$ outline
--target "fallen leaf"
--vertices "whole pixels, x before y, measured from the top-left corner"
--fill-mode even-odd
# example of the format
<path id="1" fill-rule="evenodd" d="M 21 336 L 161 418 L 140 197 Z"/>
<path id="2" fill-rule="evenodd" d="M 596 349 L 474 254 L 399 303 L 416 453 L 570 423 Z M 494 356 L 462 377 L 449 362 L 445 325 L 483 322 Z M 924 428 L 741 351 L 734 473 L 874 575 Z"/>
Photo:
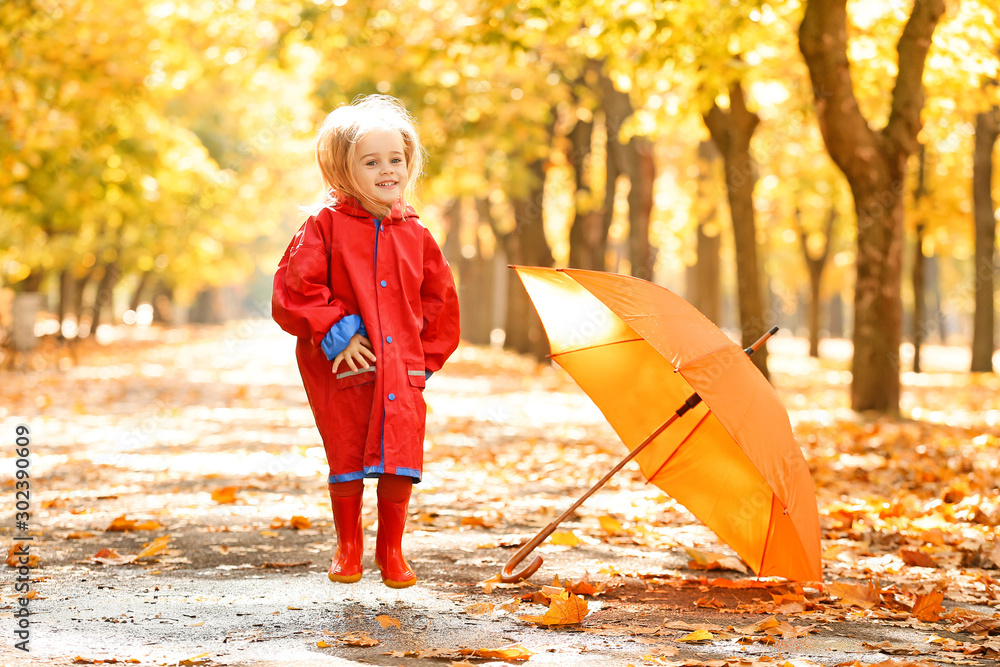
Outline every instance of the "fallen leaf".
<path id="1" fill-rule="evenodd" d="M 136 560 L 151 557 L 166 550 L 171 537 L 169 534 L 155 539 L 151 542 L 144 544 L 144 548 L 136 556 Z"/>
<path id="2" fill-rule="evenodd" d="M 86 532 L 72 532 L 65 536 L 65 539 L 86 539 L 94 537 L 94 533 Z"/>
<path id="3" fill-rule="evenodd" d="M 503 582 L 499 573 L 486 580 L 478 583 L 483 587 L 485 593 L 490 595 L 497 584 L 502 584 Z"/>
<path id="4" fill-rule="evenodd" d="M 228 504 L 235 503 L 237 499 L 236 495 L 239 490 L 239 486 L 225 486 L 212 491 L 210 498 L 220 504 Z"/>
<path id="5" fill-rule="evenodd" d="M 913 606 L 913 615 L 921 621 L 930 622 L 937 622 L 944 609 L 941 603 L 944 597 L 943 592 L 936 591 L 926 594 L 918 595 Z"/>
<path id="6" fill-rule="evenodd" d="M 464 608 L 464 612 L 470 615 L 481 615 L 491 613 L 495 608 L 493 604 L 484 602 L 482 603 L 477 603 L 469 605 Z"/>
<path id="7" fill-rule="evenodd" d="M 841 599 L 844 604 L 848 606 L 857 606 L 866 609 L 870 609 L 878 605 L 880 601 L 879 593 L 879 589 L 871 584 L 863 586 L 854 584 L 836 582 L 827 585 L 827 591 L 831 594 Z"/>
<path id="8" fill-rule="evenodd" d="M 519 644 L 515 644 L 506 647 L 495 649 L 461 649 L 458 653 L 484 659 L 494 659 L 520 661 L 524 661 L 529 659 L 533 653 Z"/>
<path id="9" fill-rule="evenodd" d="M 695 630 L 695 631 L 676 640 L 679 641 L 689 643 L 706 643 L 711 641 L 715 638 L 713 634 L 706 630 Z"/>
<path id="10" fill-rule="evenodd" d="M 739 558 L 722 554 L 708 552 L 704 552 L 685 546 L 685 550 L 691 559 L 686 566 L 690 569 L 706 570 L 723 569 L 737 571 L 746 574 L 750 571 L 747 568 Z"/>
<path id="11" fill-rule="evenodd" d="M 371 637 L 366 633 L 362 632 L 344 634 L 337 638 L 341 644 L 353 646 L 373 646 L 379 644 L 378 640 Z"/>
<path id="12" fill-rule="evenodd" d="M 552 598 L 549 608 L 543 616 L 533 615 L 519 615 L 520 620 L 546 626 L 579 624 L 586 616 L 588 612 L 588 603 L 577 595 L 565 591 L 560 595 Z"/>
<path id="13" fill-rule="evenodd" d="M 387 628 L 390 626 L 394 626 L 401 629 L 400 623 L 398 619 L 391 617 L 387 615 L 380 615 L 375 618 L 379 622 L 383 629 Z"/>
<path id="14" fill-rule="evenodd" d="M 210 653 L 204 653 L 182 660 L 175 664 L 186 667 L 197 665 L 203 665 L 209 662 Z"/>
<path id="15" fill-rule="evenodd" d="M 773 615 L 762 620 L 747 626 L 740 628 L 733 628 L 741 634 L 750 635 L 759 634 L 770 628 L 778 627 L 779 623 L 777 617 Z"/>
<path id="16" fill-rule="evenodd" d="M 488 522 L 481 516 L 468 516 L 462 518 L 460 524 L 464 526 L 469 526 L 487 528 L 493 527 L 493 524 Z"/>
<path id="17" fill-rule="evenodd" d="M 103 564 L 110 565 L 122 565 L 135 562 L 137 556 L 133 555 L 127 555 L 123 556 L 114 549 L 104 548 L 92 557 L 92 559 Z"/>
<path id="18" fill-rule="evenodd" d="M 115 518 L 109 526 L 104 530 L 107 532 L 123 532 L 145 530 L 156 530 L 162 527 L 159 522 L 152 520 L 141 522 L 134 520 L 127 519 L 127 515 L 123 514 Z"/>
<path id="19" fill-rule="evenodd" d="M 626 532 L 619 520 L 611 516 L 603 515 L 598 520 L 603 531 L 609 535 L 620 535 Z"/>
<path id="20" fill-rule="evenodd" d="M 936 562 L 930 555 L 922 551 L 910 549 L 901 549 L 899 554 L 904 563 L 910 566 L 925 567 L 933 568 L 938 566 Z"/>
<path id="21" fill-rule="evenodd" d="M 302 530 L 311 528 L 311 521 L 307 517 L 299 516 L 292 516 L 290 520 L 290 524 L 292 528 L 298 530 Z"/>
<path id="22" fill-rule="evenodd" d="M 21 559 L 25 557 L 25 555 L 21 548 L 21 545 L 29 544 L 26 542 L 15 542 L 8 550 L 6 560 L 6 565 L 10 567 L 16 567 L 25 566 Z M 39 563 L 39 558 L 37 554 L 32 553 L 32 547 L 27 547 L 28 551 L 27 556 L 27 567 L 38 567 Z"/>
<path id="23" fill-rule="evenodd" d="M 557 531 L 553 533 L 550 541 L 552 545 L 567 546 L 572 547 L 577 545 L 580 541 L 578 537 L 571 531 Z"/>

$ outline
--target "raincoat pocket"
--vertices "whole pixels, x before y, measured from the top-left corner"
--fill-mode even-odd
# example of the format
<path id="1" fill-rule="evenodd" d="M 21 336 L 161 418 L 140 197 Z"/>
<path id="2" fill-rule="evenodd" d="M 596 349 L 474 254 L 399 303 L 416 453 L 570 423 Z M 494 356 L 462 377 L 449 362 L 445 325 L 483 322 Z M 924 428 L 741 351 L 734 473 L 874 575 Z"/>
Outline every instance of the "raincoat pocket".
<path id="1" fill-rule="evenodd" d="M 409 365 L 407 367 L 407 375 L 411 386 L 416 387 L 422 390 L 425 388 L 425 383 L 426 375 L 425 371 L 422 367 Z"/>
<path id="2" fill-rule="evenodd" d="M 333 384 L 333 390 L 337 390 L 358 385 L 375 382 L 376 376 L 376 367 L 373 365 L 367 368 L 363 368 L 353 371 L 348 367 L 346 371 L 339 372 L 335 374 Z"/>

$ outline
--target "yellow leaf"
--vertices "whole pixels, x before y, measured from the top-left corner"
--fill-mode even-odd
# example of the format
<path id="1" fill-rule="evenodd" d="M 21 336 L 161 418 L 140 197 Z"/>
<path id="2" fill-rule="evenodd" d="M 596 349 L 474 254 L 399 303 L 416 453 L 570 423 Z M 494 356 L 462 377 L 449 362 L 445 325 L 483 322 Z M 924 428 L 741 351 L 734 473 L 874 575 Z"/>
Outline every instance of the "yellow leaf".
<path id="1" fill-rule="evenodd" d="M 321 640 L 316 643 L 317 647 L 322 648 L 327 648 L 331 646 L 331 645 L 326 642 L 324 641 L 326 640 Z"/>
<path id="2" fill-rule="evenodd" d="M 676 640 L 678 641 L 690 643 L 704 643 L 712 641 L 714 639 L 714 635 L 706 630 L 700 629 Z"/>
<path id="3" fill-rule="evenodd" d="M 397 628 L 401 628 L 399 620 L 391 617 L 387 615 L 380 615 L 376 617 L 376 619 L 384 629 L 390 626 L 394 626 Z"/>
<path id="4" fill-rule="evenodd" d="M 144 548 L 137 554 L 136 559 L 141 559 L 153 556 L 165 550 L 167 547 L 171 537 L 170 535 L 166 535 L 157 538 L 151 542 L 144 544 Z"/>
<path id="5" fill-rule="evenodd" d="M 599 520 L 601 527 L 608 535 L 619 535 L 625 532 L 620 521 L 614 517 L 606 515 L 599 517 Z"/>
<path id="6" fill-rule="evenodd" d="M 551 544 L 572 547 L 577 545 L 580 541 L 578 537 L 573 532 L 563 531 L 556 531 L 551 538 Z"/>

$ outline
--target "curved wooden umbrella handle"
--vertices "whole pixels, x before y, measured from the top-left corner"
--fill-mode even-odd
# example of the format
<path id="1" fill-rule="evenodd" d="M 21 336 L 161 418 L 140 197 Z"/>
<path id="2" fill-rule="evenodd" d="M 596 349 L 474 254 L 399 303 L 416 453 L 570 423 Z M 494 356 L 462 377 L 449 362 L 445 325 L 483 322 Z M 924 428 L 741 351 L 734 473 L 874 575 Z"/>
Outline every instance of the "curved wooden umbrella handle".
<path id="1" fill-rule="evenodd" d="M 515 573 L 511 571 L 522 561 L 553 532 L 563 517 L 552 523 L 528 542 L 523 545 L 509 560 L 500 573 L 500 580 L 505 583 L 515 583 L 529 578 L 541 567 L 544 559 L 540 556 L 536 556 L 533 561 L 523 568 L 520 572 Z"/>

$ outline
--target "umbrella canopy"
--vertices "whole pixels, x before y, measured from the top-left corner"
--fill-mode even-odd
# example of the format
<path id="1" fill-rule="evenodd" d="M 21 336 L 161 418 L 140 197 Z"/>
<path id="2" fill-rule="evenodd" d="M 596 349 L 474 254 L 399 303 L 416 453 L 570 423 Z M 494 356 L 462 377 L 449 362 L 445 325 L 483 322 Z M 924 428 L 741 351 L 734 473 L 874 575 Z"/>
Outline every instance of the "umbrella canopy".
<path id="1" fill-rule="evenodd" d="M 746 353 L 689 303 L 660 285 L 623 275 L 585 270 L 515 267 L 539 314 L 550 342 L 552 359 L 565 369 L 597 405 L 629 450 L 637 448 L 673 417 L 674 421 L 634 456 L 646 478 L 678 501 L 732 547 L 758 576 L 779 576 L 794 580 L 821 581 L 820 534 L 815 491 L 810 471 L 794 438 L 786 412 L 771 385 L 748 358 Z M 677 409 L 695 392 L 703 401 L 676 417 Z"/>

